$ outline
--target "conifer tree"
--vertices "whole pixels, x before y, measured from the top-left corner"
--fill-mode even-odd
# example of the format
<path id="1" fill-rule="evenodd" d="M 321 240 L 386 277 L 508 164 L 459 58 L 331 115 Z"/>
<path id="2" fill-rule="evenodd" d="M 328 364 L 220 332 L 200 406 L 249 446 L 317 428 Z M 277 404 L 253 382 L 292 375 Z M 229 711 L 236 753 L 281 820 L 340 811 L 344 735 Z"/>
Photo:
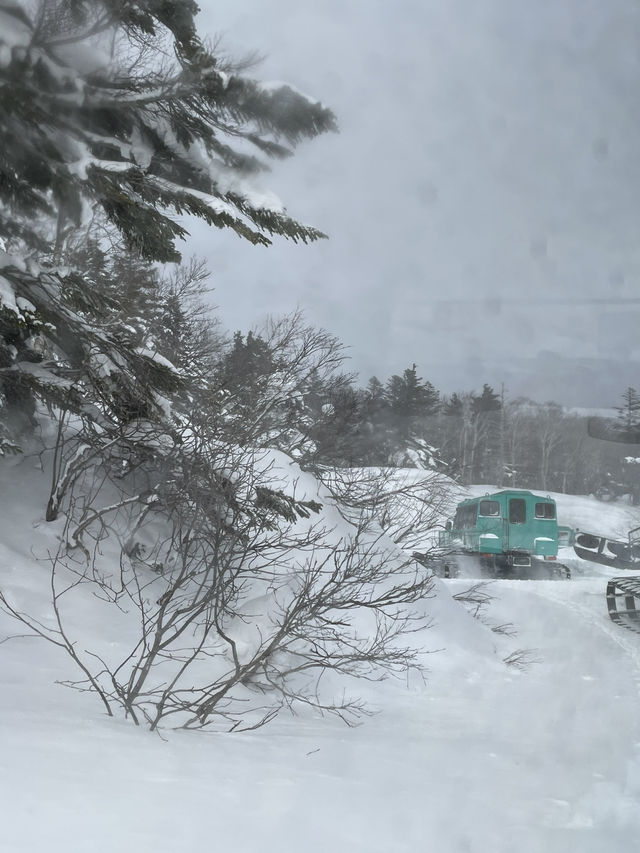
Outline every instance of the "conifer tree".
<path id="1" fill-rule="evenodd" d="M 464 413 L 464 406 L 462 398 L 455 391 L 451 396 L 443 401 L 442 413 L 448 416 L 462 417 Z"/>
<path id="2" fill-rule="evenodd" d="M 439 407 L 439 394 L 430 382 L 422 380 L 417 373 L 417 367 L 414 363 L 411 368 L 406 369 L 402 376 L 394 375 L 387 381 L 386 394 L 391 412 L 397 424 L 397 428 L 402 439 L 407 439 L 416 423 L 416 420 L 436 413 Z"/>
<path id="3" fill-rule="evenodd" d="M 176 242 L 187 235 L 184 225 L 176 217 L 195 216 L 220 229 L 230 229 L 251 243 L 267 245 L 274 234 L 305 243 L 322 237 L 321 232 L 292 220 L 274 196 L 253 190 L 253 180 L 267 169 L 268 158 L 283 158 L 302 140 L 336 128 L 331 110 L 283 85 L 262 85 L 241 70 L 223 62 L 199 37 L 194 23 L 197 7 L 191 0 L 0 0 L 0 318 L 5 360 L 8 358 L 14 371 L 9 384 L 3 378 L 3 394 L 11 396 L 21 382 L 25 397 L 33 392 L 50 401 L 88 411 L 77 385 L 81 377 L 118 374 L 118 382 L 139 394 L 142 387 L 148 393 L 146 407 L 154 408 L 154 383 L 161 393 L 176 383 L 170 367 L 131 347 L 122 328 L 107 327 L 97 319 L 111 314 L 111 299 L 89 265 L 81 270 L 60 266 L 65 243 L 73 230 L 98 215 L 119 233 L 129 252 L 148 262 L 176 261 L 181 257 Z M 38 369 L 24 367 L 38 355 L 28 342 L 36 338 L 45 340 Z M 36 353 L 31 359 L 23 358 L 24 351 Z"/>
<path id="4" fill-rule="evenodd" d="M 386 465 L 395 443 L 392 438 L 390 426 L 389 407 L 384 385 L 377 377 L 373 375 L 364 391 L 361 406 L 361 418 L 362 422 L 359 432 L 359 447 L 362 464 L 366 466 L 377 465 Z"/>
<path id="5" fill-rule="evenodd" d="M 312 420 L 308 433 L 313 442 L 315 448 L 312 461 L 325 465 L 353 467 L 368 464 L 369 460 L 367 456 L 366 418 L 367 397 L 366 393 L 353 387 L 350 374 L 337 374 L 324 379 L 318 379 L 310 389 L 311 394 L 305 392 L 304 401 L 311 414 Z"/>
<path id="6" fill-rule="evenodd" d="M 208 409 L 209 417 L 216 417 L 214 409 L 220 410 L 219 429 L 230 440 L 245 446 L 276 447 L 295 456 L 298 461 L 309 464 L 317 459 L 319 441 L 324 447 L 335 429 L 351 429 L 351 418 L 337 414 L 338 394 L 349 385 L 350 377 L 341 372 L 345 349 L 337 339 L 325 331 L 306 325 L 301 314 L 297 313 L 269 322 L 260 332 L 236 333 L 231 346 L 221 359 L 212 376 L 213 403 Z"/>
<path id="7" fill-rule="evenodd" d="M 625 432 L 630 438 L 640 430 L 640 396 L 634 387 L 628 387 L 622 394 L 623 405 L 617 408 L 618 414 L 618 420 Z"/>
<path id="8" fill-rule="evenodd" d="M 386 404 L 384 384 L 374 375 L 369 381 L 366 391 L 373 405 L 382 408 Z"/>
<path id="9" fill-rule="evenodd" d="M 407 368 L 401 377 L 396 375 L 392 376 L 387 382 L 387 396 L 392 412 L 402 418 L 409 418 L 433 414 L 437 411 L 439 404 L 439 395 L 431 383 L 423 381 L 417 374 L 417 367 L 414 363 L 411 368 Z"/>
<path id="10" fill-rule="evenodd" d="M 158 302 L 148 329 L 151 345 L 156 349 L 178 369 L 183 379 L 188 379 L 190 384 L 196 383 L 201 389 L 209 388 L 213 367 L 219 363 L 225 342 L 218 328 L 218 320 L 212 315 L 210 307 L 206 303 L 206 294 L 210 292 L 208 285 L 209 271 L 204 260 L 193 258 L 186 264 L 182 264 L 169 275 L 160 276 L 157 286 Z"/>
<path id="11" fill-rule="evenodd" d="M 479 414 L 483 413 L 499 411 L 502 407 L 500 396 L 494 390 L 488 383 L 483 383 L 482 393 L 474 398 L 472 407 L 474 414 Z"/>

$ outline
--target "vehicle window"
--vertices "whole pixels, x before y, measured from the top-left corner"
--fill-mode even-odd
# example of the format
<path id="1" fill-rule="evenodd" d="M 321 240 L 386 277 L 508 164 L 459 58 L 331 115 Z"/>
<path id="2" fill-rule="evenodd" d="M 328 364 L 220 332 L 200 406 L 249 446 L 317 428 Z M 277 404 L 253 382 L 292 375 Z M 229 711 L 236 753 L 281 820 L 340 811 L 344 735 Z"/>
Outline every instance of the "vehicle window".
<path id="1" fill-rule="evenodd" d="M 509 522 L 516 524 L 525 523 L 526 519 L 526 503 L 524 499 L 520 498 L 514 498 L 509 500 Z"/>
<path id="2" fill-rule="evenodd" d="M 555 519 L 555 506 L 553 503 L 545 502 L 540 502 L 535 504 L 535 517 L 539 519 Z"/>
<path id="3" fill-rule="evenodd" d="M 481 500 L 479 506 L 479 515 L 484 517 L 495 516 L 500 516 L 500 506 L 498 501 L 492 500 Z"/>
<path id="4" fill-rule="evenodd" d="M 463 529 L 475 526 L 478 509 L 478 504 L 473 504 L 471 505 L 459 508 L 455 515 L 453 527 L 456 529 Z"/>

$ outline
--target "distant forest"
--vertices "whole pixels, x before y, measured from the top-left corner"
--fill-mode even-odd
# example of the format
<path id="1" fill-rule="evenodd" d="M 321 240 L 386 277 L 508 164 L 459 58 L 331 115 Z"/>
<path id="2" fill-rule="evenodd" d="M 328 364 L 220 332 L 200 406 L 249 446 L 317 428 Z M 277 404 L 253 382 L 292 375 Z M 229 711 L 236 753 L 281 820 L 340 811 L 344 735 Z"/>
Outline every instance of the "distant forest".
<path id="1" fill-rule="evenodd" d="M 509 399 L 486 383 L 480 390 L 441 394 L 430 382 L 419 377 L 416 364 L 384 380 L 374 377 L 362 388 L 355 377 L 342 372 L 342 345 L 325 333 L 301 328 L 299 316 L 283 323 L 297 328 L 297 347 L 311 357 L 305 377 L 280 415 L 290 418 L 288 436 L 297 436 L 291 450 L 304 465 L 355 467 L 381 466 L 435 468 L 463 484 L 478 483 L 580 494 L 594 494 L 605 500 L 625 496 L 633 503 L 640 502 L 640 448 L 634 456 L 634 444 L 604 441 L 589 434 L 589 418 L 564 407 L 561 402 L 538 403 L 526 398 Z M 244 385 L 248 411 L 257 406 L 264 388 L 282 373 L 278 362 L 281 349 L 277 336 L 237 333 L 223 360 L 225 373 Z M 630 387 L 622 394 L 617 420 L 621 428 L 631 431 L 640 424 L 640 396 Z M 296 360 L 299 355 L 290 352 L 288 357 Z"/>
<path id="2" fill-rule="evenodd" d="M 510 399 L 486 383 L 481 389 L 445 395 L 420 376 L 416 365 L 383 379 L 372 377 L 364 387 L 346 369 L 346 347 L 326 331 L 309 326 L 300 312 L 268 322 L 263 329 L 228 336 L 208 305 L 208 272 L 204 263 L 193 260 L 172 268 L 160 268 L 115 243 L 108 254 L 89 229 L 67 245 L 63 260 L 101 288 L 100 323 L 124 330 L 118 341 L 123 365 L 126 353 L 153 360 L 140 365 L 135 381 L 109 380 L 108 396 L 118 422 L 152 419 L 159 398 L 149 399 L 150 391 L 172 400 L 174 412 L 184 407 L 187 394 L 199 398 L 201 415 L 220 439 L 246 446 L 277 448 L 293 456 L 304 469 L 317 470 L 323 467 L 412 467 L 436 470 L 463 484 L 477 483 L 598 496 L 604 500 L 625 496 L 633 503 L 640 503 L 640 447 L 602 440 L 589 435 L 587 418 L 556 402 L 538 403 L 526 398 Z M 23 436 L 36 428 L 36 400 L 64 411 L 89 411 L 88 406 L 105 406 L 107 388 L 99 359 L 87 364 L 91 381 L 69 382 L 70 374 L 42 333 L 42 318 L 24 309 L 16 325 L 16 315 L 4 308 L 0 316 L 7 324 L 0 353 L 7 352 L 6 362 L 32 366 L 28 377 L 16 372 L 5 374 L 0 419 L 0 454 L 18 450 Z M 617 422 L 631 434 L 640 430 L 640 397 L 633 387 L 621 393 Z"/>

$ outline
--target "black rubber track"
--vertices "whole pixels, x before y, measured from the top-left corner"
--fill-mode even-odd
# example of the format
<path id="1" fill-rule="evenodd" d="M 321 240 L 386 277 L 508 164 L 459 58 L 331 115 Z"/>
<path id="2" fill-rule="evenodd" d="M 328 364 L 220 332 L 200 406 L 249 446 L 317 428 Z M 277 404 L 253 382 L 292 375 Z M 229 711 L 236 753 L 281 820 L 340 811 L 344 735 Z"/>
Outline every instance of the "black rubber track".
<path id="1" fill-rule="evenodd" d="M 612 621 L 630 630 L 640 634 L 640 577 L 615 577 L 608 580 L 606 597 L 609 615 Z"/>

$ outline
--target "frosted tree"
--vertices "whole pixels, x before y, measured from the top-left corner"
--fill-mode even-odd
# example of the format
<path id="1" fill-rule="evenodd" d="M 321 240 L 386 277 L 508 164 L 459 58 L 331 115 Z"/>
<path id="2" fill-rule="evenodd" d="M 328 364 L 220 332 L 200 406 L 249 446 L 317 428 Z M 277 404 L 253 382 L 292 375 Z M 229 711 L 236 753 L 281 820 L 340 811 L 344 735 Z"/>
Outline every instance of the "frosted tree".
<path id="1" fill-rule="evenodd" d="M 178 241 L 186 236 L 184 216 L 193 215 L 220 229 L 229 229 L 252 244 L 267 245 L 274 234 L 305 243 L 322 237 L 322 233 L 291 218 L 270 191 L 255 192 L 255 182 L 272 158 L 286 158 L 300 141 L 336 128 L 332 111 L 283 85 L 260 84 L 242 69 L 224 62 L 198 35 L 195 24 L 196 5 L 188 0 L 160 4 L 154 0 L 40 0 L 35 3 L 0 0 L 0 238 L 0 337 L 0 355 L 6 368 L 2 381 L 4 403 L 17 412 L 28 411 L 30 394 L 88 412 L 81 382 L 100 374 L 101 382 L 116 374 L 120 385 L 134 386 L 142 374 L 150 406 L 155 405 L 154 385 L 162 395 L 172 384 L 171 368 L 143 348 L 131 348 L 117 328 L 103 326 L 95 319 L 108 309 L 106 295 L 90 271 L 60 266 L 68 234 L 92 217 L 100 217 L 119 234 L 127 249 L 148 261 L 179 261 Z"/>

